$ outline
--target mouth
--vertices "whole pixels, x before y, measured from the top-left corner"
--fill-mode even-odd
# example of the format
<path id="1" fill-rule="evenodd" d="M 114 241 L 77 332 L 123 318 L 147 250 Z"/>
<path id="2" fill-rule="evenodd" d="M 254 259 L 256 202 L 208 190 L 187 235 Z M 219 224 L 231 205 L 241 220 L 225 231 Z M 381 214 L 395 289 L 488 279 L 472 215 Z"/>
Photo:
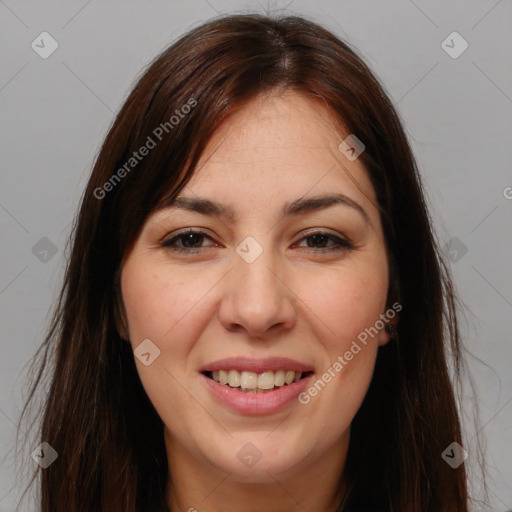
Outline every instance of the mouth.
<path id="1" fill-rule="evenodd" d="M 204 371 L 200 373 L 219 384 L 240 392 L 242 393 L 255 394 L 267 393 L 275 391 L 280 388 L 284 388 L 302 380 L 307 378 L 315 372 L 311 371 L 289 370 L 281 369 L 273 371 L 269 370 L 257 373 L 252 371 L 240 371 L 233 369 L 224 369 L 226 370 Z"/>
<path id="2" fill-rule="evenodd" d="M 297 397 L 310 384 L 315 372 L 315 366 L 285 357 L 268 357 L 261 359 L 236 356 L 211 362 L 199 369 L 199 374 L 217 404 L 221 405 L 238 414 L 250 416 L 259 416 L 277 413 L 298 403 Z"/>

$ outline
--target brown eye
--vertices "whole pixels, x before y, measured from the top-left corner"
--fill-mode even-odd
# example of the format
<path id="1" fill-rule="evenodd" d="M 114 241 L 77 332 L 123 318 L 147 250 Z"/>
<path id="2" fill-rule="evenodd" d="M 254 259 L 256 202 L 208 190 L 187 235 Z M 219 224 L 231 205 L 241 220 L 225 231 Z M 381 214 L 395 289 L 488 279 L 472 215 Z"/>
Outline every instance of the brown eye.
<path id="1" fill-rule="evenodd" d="M 198 244 L 205 238 L 211 239 L 206 233 L 199 231 L 189 230 L 189 231 L 179 234 L 170 239 L 166 241 L 162 242 L 161 246 L 165 247 L 178 252 L 182 252 L 195 253 L 200 252 L 201 247 L 193 247 Z M 178 244 L 181 243 L 181 246 Z"/>
<path id="2" fill-rule="evenodd" d="M 212 240 L 210 236 L 201 231 L 193 230 L 188 230 L 177 235 L 161 243 L 161 246 L 180 253 L 199 253 L 203 249 L 212 246 L 201 246 L 201 242 L 207 239 Z M 326 232 L 316 232 L 303 237 L 300 241 L 307 240 L 307 248 L 309 252 L 322 253 L 345 250 L 349 249 L 353 249 L 353 245 L 349 241 Z M 332 246 L 327 246 L 328 242 L 332 242 Z"/>
<path id="3" fill-rule="evenodd" d="M 326 232 L 316 232 L 308 235 L 302 238 L 301 241 L 306 239 L 307 243 L 307 248 L 313 248 L 313 252 L 326 252 L 337 251 L 345 249 L 352 249 L 353 245 L 348 241 L 342 238 L 338 237 Z M 326 247 L 326 244 L 331 241 L 335 244 L 328 247 Z M 314 250 L 315 247 L 321 250 Z"/>

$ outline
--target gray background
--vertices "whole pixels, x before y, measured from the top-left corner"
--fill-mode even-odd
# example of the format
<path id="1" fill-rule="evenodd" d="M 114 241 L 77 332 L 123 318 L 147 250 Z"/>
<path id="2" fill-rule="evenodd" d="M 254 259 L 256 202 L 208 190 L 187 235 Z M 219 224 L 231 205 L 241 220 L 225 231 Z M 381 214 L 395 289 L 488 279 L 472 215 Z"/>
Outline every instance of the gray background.
<path id="1" fill-rule="evenodd" d="M 479 399 L 480 419 L 475 427 L 468 426 L 468 464 L 476 462 L 471 442 L 478 430 L 487 440 L 487 458 L 492 511 L 512 510 L 512 398 L 511 345 L 512 291 L 510 269 L 512 251 L 511 196 L 512 68 L 511 1 L 334 1 L 252 2 L 215 0 L 169 1 L 120 1 L 52 2 L 0 0 L 1 68 L 0 78 L 2 179 L 0 193 L 1 253 L 0 294 L 2 337 L 0 415 L 0 511 L 12 511 L 22 486 L 15 480 L 13 443 L 25 379 L 24 366 L 42 341 L 50 307 L 56 295 L 63 272 L 65 243 L 75 211 L 96 153 L 110 123 L 142 67 L 176 37 L 218 13 L 276 10 L 305 15 L 323 24 L 356 47 L 381 79 L 399 109 L 421 170 L 435 227 L 442 245 L 450 243 L 453 275 L 467 312 L 462 334 L 467 347 L 479 360 L 469 359 Z M 53 54 L 44 60 L 30 46 L 43 30 L 49 32 L 59 45 Z M 440 44 L 455 30 L 470 44 L 458 58 L 451 58 Z M 29 457 L 22 462 L 29 469 L 36 463 Z M 448 40 L 454 51 L 462 47 Z M 475 491 L 478 495 L 479 479 L 475 477 Z"/>

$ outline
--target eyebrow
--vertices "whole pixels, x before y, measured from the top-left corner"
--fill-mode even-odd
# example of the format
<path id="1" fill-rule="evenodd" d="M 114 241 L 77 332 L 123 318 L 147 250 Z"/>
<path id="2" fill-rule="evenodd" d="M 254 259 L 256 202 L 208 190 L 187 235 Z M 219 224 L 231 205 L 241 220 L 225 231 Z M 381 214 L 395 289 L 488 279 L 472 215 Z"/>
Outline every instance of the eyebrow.
<path id="1" fill-rule="evenodd" d="M 279 221 L 290 216 L 298 216 L 307 213 L 322 210 L 337 205 L 347 206 L 355 210 L 361 214 L 367 224 L 371 224 L 370 218 L 365 210 L 357 203 L 345 195 L 339 194 L 330 194 L 326 195 L 320 195 L 307 198 L 303 197 L 290 202 L 286 202 L 281 209 Z M 232 207 L 209 199 L 194 197 L 186 197 L 182 196 L 166 203 L 162 208 L 174 208 L 181 209 L 215 217 L 224 218 L 231 221 L 236 221 L 236 213 Z"/>

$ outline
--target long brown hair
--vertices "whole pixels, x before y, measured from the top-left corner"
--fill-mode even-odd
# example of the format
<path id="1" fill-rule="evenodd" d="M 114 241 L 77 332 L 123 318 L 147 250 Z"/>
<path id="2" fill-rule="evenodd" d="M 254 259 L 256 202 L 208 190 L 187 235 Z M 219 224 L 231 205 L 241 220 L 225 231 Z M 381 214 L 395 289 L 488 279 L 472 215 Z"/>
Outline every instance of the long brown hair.
<path id="1" fill-rule="evenodd" d="M 355 50 L 322 27 L 301 17 L 247 14 L 219 17 L 188 32 L 153 61 L 139 79 L 113 123 L 97 157 L 74 224 L 64 282 L 46 338 L 32 363 L 37 366 L 22 417 L 46 374 L 49 380 L 41 417 L 39 441 L 49 443 L 58 453 L 58 460 L 40 472 L 41 512 L 113 512 L 166 511 L 165 488 L 169 476 L 161 421 L 140 383 L 130 345 L 120 338 L 115 321 L 124 321 L 119 279 L 123 260 L 148 216 L 185 187 L 213 133 L 228 116 L 258 94 L 287 88 L 322 101 L 349 131 L 366 144 L 361 157 L 376 191 L 390 263 L 390 301 L 399 300 L 402 307 L 396 338 L 380 349 L 371 386 L 352 424 L 350 444 L 343 479 L 347 491 L 342 511 L 404 511 L 468 512 L 468 496 L 465 464 L 453 470 L 440 455 L 454 441 L 462 445 L 460 419 L 448 362 L 453 361 L 454 379 L 459 379 L 462 358 L 454 289 L 433 230 L 415 160 L 397 113 L 381 85 Z M 144 158 L 127 164 L 138 149 L 147 144 L 150 137 L 155 144 Z"/>

